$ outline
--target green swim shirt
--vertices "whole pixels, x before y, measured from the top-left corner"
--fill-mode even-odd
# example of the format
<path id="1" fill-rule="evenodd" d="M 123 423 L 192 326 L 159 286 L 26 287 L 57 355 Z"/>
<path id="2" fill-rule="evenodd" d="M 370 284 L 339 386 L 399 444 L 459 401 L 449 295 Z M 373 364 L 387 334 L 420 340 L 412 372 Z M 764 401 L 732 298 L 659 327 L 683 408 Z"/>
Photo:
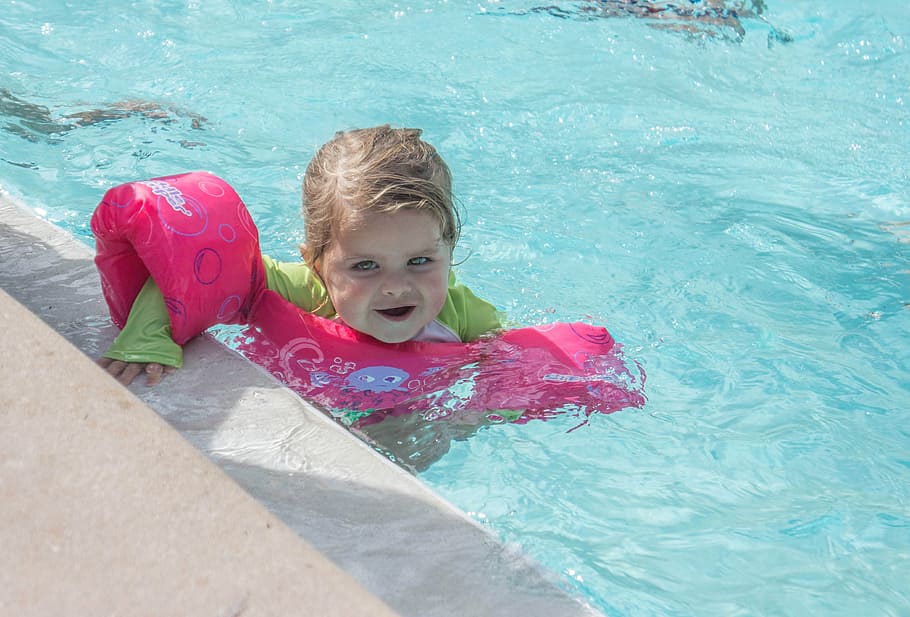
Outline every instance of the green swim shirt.
<path id="1" fill-rule="evenodd" d="M 161 292 L 151 277 L 139 293 L 132 307 L 126 325 L 103 357 L 126 362 L 155 363 L 178 367 L 182 367 L 182 347 L 173 341 L 170 332 L 170 320 Z M 467 287 L 457 282 L 454 273 L 450 272 L 446 302 L 437 318 L 414 339 L 425 341 L 424 332 L 433 340 L 469 342 L 502 328 L 502 315 L 489 303 L 479 298 Z M 304 262 L 278 262 L 264 255 L 263 262 L 267 278 L 267 287 L 302 309 L 325 318 L 336 318 L 336 312 L 321 281 Z"/>

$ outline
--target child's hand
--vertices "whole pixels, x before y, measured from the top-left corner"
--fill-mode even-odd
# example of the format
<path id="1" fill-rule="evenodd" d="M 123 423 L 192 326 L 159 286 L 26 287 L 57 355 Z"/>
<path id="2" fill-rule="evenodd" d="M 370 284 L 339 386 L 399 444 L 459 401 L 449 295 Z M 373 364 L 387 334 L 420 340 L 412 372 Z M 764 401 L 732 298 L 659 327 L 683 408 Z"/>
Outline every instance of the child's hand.
<path id="1" fill-rule="evenodd" d="M 164 374 L 171 374 L 177 369 L 172 366 L 167 366 L 157 363 L 145 363 L 125 362 L 103 357 L 97 360 L 97 364 L 103 368 L 119 382 L 125 386 L 130 384 L 139 374 L 144 372 L 147 376 L 145 385 L 149 387 L 159 384 Z"/>

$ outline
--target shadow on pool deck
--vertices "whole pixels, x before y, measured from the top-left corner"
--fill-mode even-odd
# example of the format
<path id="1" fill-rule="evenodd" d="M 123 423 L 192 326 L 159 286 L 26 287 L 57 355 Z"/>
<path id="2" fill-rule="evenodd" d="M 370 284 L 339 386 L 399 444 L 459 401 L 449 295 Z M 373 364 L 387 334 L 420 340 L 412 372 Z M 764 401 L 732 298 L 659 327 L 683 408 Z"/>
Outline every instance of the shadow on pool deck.
<path id="1" fill-rule="evenodd" d="M 0 274 L 3 356 L 0 378 L 0 546 L 10 562 L 0 572 L 0 614 L 155 614 L 242 615 L 263 614 L 450 616 L 595 616 L 601 613 L 560 589 L 554 578 L 516 550 L 500 544 L 494 536 L 256 367 L 205 335 L 186 345 L 186 366 L 153 389 L 137 383 L 128 392 L 90 362 L 117 334 L 108 319 L 90 249 L 0 192 Z"/>

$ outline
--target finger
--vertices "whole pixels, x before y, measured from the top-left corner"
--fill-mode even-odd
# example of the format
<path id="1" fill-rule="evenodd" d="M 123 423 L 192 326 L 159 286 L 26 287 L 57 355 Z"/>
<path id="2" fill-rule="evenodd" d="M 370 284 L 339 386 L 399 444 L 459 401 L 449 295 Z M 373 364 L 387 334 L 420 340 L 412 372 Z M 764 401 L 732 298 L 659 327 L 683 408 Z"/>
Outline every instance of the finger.
<path id="1" fill-rule="evenodd" d="M 108 361 L 104 368 L 105 368 L 106 372 L 115 378 L 119 378 L 124 369 L 127 365 L 127 363 L 117 360 L 108 360 Z"/>
<path id="2" fill-rule="evenodd" d="M 163 373 L 163 368 L 161 364 L 155 363 L 150 363 L 145 366 L 146 380 L 146 386 L 149 387 L 157 385 L 161 381 Z"/>
<path id="3" fill-rule="evenodd" d="M 128 386 L 143 369 L 143 365 L 136 363 L 126 363 L 117 379 L 122 385 Z"/>
<path id="4" fill-rule="evenodd" d="M 112 359 L 104 357 L 103 357 L 96 359 L 96 364 L 101 367 L 106 369 L 113 361 Z"/>

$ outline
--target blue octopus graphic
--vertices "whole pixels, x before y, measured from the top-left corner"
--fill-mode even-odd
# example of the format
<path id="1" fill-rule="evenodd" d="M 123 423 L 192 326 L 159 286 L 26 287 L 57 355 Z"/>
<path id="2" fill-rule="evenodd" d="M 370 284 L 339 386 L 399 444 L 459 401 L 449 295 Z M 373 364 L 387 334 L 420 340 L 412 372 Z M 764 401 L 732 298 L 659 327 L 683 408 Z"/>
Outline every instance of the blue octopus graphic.
<path id="1" fill-rule="evenodd" d="M 380 392 L 405 391 L 407 389 L 399 386 L 409 377 L 408 373 L 398 368 L 385 366 L 372 366 L 357 370 L 346 377 L 346 382 L 348 386 L 362 392 Z"/>

